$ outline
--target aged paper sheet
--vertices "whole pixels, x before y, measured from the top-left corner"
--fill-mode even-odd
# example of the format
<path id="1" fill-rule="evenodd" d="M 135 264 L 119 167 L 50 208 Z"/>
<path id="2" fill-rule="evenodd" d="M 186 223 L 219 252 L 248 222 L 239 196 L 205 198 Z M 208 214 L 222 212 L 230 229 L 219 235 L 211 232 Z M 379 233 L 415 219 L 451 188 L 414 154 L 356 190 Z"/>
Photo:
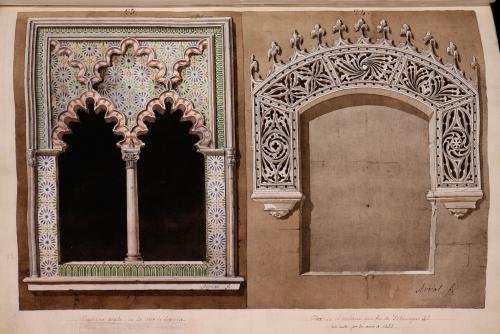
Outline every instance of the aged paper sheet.
<path id="1" fill-rule="evenodd" d="M 0 71 L 0 106 L 0 137 L 0 209 L 3 230 L 0 234 L 0 262 L 2 266 L 0 273 L 0 333 L 162 333 L 227 333 L 231 332 L 246 333 L 374 333 L 378 332 L 399 333 L 500 333 L 500 257 L 500 226 L 498 222 L 500 215 L 500 174 L 500 116 L 496 111 L 500 103 L 500 59 L 491 10 L 487 7 L 474 9 L 477 15 L 486 64 L 486 77 L 488 104 L 488 146 L 481 149 L 488 149 L 490 176 L 490 205 L 488 235 L 488 260 L 486 290 L 486 307 L 482 309 L 425 309 L 285 310 L 272 309 L 267 310 L 105 310 L 45 311 L 19 311 L 18 298 L 18 252 L 16 240 L 15 214 L 16 200 L 16 177 L 14 131 L 14 105 L 12 71 L 14 36 L 17 11 L 33 11 L 33 8 L 2 7 L 0 11 L 1 44 Z M 451 291 L 457 287 L 447 286 L 443 290 Z"/>

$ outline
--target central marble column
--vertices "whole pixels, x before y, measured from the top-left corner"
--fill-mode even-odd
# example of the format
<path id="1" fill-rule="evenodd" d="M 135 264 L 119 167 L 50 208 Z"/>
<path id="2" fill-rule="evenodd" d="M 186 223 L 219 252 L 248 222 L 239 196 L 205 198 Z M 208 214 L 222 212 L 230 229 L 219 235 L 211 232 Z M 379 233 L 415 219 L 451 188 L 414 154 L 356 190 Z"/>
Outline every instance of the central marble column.
<path id="1" fill-rule="evenodd" d="M 127 252 L 125 262 L 138 262 L 143 261 L 140 253 L 139 238 L 139 220 L 138 201 L 137 178 L 137 162 L 139 158 L 140 149 L 135 147 L 122 147 L 122 157 L 126 164 L 126 185 L 127 207 Z"/>

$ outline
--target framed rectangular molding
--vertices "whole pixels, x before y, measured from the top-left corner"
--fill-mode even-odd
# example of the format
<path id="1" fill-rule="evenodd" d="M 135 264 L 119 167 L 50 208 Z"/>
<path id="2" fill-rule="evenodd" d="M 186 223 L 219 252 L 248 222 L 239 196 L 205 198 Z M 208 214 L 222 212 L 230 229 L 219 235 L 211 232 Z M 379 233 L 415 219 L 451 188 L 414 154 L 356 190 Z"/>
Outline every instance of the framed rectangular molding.
<path id="1" fill-rule="evenodd" d="M 235 162 L 232 75 L 232 35 L 230 18 L 169 18 L 163 19 L 126 18 L 51 18 L 29 18 L 26 39 L 25 84 L 27 143 L 26 147 L 28 176 L 28 227 L 30 276 L 24 279 L 30 290 L 236 290 L 245 279 L 237 275 L 235 234 L 237 227 L 235 211 Z M 59 240 L 58 156 L 67 148 L 62 136 L 70 131 L 68 123 L 79 121 L 78 111 L 86 109 L 89 103 L 93 105 L 96 113 L 105 112 L 105 120 L 116 123 L 113 132 L 124 137 L 117 145 L 121 151 L 127 178 L 127 223 L 127 255 L 124 261 L 74 262 L 61 263 Z M 139 248 L 139 223 L 137 185 L 137 163 L 143 143 L 139 137 L 148 131 L 147 122 L 154 121 L 156 112 L 166 112 L 170 104 L 171 111 L 182 110 L 181 120 L 193 123 L 190 132 L 200 138 L 195 147 L 204 155 L 206 234 L 206 258 L 202 261 L 142 261 Z M 120 99 L 121 80 L 132 79 L 113 75 L 108 69 L 121 66 L 112 60 L 116 57 L 133 56 L 144 71 L 144 85 L 136 80 L 130 89 L 143 98 L 131 103 Z M 188 68 L 195 62 L 198 73 L 189 73 Z M 110 79 L 115 85 L 110 89 L 102 88 Z"/>

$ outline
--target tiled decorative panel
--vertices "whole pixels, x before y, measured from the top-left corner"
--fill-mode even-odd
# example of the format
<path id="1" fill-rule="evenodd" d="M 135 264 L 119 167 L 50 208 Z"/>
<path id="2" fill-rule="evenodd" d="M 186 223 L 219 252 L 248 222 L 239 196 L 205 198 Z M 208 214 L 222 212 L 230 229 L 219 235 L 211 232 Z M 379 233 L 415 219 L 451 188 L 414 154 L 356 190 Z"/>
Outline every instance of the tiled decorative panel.
<path id="1" fill-rule="evenodd" d="M 37 167 L 37 177 L 38 181 L 37 198 L 38 244 L 40 260 L 40 273 L 42 277 L 48 277 L 56 275 L 58 271 L 58 264 L 59 260 L 58 245 L 57 210 L 57 181 L 56 156 L 39 156 L 36 163 Z"/>
<path id="2" fill-rule="evenodd" d="M 223 29 L 217 26 L 195 27 L 156 27 L 140 26 L 84 27 L 85 38 L 78 40 L 65 40 L 69 35 L 82 33 L 82 28 L 68 26 L 66 27 L 38 27 L 37 32 L 38 36 L 34 51 L 36 89 L 34 102 L 37 110 L 37 143 L 40 148 L 50 148 L 49 129 L 53 126 L 58 114 L 64 109 L 67 102 L 87 90 L 89 85 L 84 82 L 92 80 L 96 63 L 104 59 L 107 50 L 120 44 L 121 39 L 114 36 L 133 37 L 139 41 L 140 46 L 153 49 L 155 59 L 162 63 L 166 69 L 163 77 L 167 79 L 175 75 L 174 66 L 176 62 L 184 59 L 184 52 L 198 43 L 202 39 L 210 36 L 213 46 L 205 50 L 202 54 L 193 56 L 193 67 L 180 67 L 182 82 L 171 87 L 187 98 L 190 97 L 196 108 L 206 116 L 210 111 L 210 103 L 214 104 L 214 119 L 217 124 L 215 138 L 217 147 L 224 147 L 224 129 L 225 109 L 224 82 Z M 132 103 L 134 98 L 140 101 L 142 97 L 138 86 L 132 84 L 129 96 L 114 96 L 118 104 L 128 101 Z M 209 68 L 209 60 L 214 62 L 212 79 L 215 83 L 214 101 L 210 101 L 206 93 L 208 88 L 207 72 Z M 108 82 L 119 79 L 125 80 L 135 76 L 130 72 L 123 73 L 120 69 L 111 69 Z M 58 55 L 48 51 L 55 48 L 44 43 L 46 37 L 57 35 L 63 38 L 52 39 L 53 44 L 59 43 L 59 48 L 66 49 Z M 45 87 L 45 73 L 51 69 L 50 87 Z M 94 39 L 109 33 L 112 40 L 99 41 Z M 83 65 L 78 69 L 69 65 L 68 62 L 78 62 Z M 51 90 L 49 104 L 45 99 L 46 88 Z M 106 91 L 105 87 L 96 87 L 99 92 Z M 163 36 L 174 36 L 168 40 Z M 80 72 L 81 80 L 76 79 Z M 140 38 L 147 35 L 147 39 Z M 120 62 L 117 58 L 113 62 Z M 206 117 L 208 122 L 211 117 Z M 210 49 L 214 50 L 212 55 Z"/>
<path id="3" fill-rule="evenodd" d="M 228 170 L 232 172 L 234 163 L 227 165 L 225 155 L 229 152 L 233 156 L 234 131 L 226 127 L 232 117 L 232 96 L 228 95 L 231 78 L 230 49 L 230 18 L 132 20 L 123 22 L 118 19 L 40 19 L 29 19 L 28 30 L 27 68 L 28 72 L 27 91 L 29 128 L 27 152 L 35 152 L 36 158 L 30 166 L 35 186 L 30 192 L 34 206 L 30 222 L 36 231 L 36 244 L 32 251 L 37 260 L 38 276 L 55 278 L 60 277 L 225 277 L 234 265 L 234 250 L 228 250 L 228 237 L 233 238 L 234 221 L 227 221 L 227 217 L 234 217 L 232 202 L 233 187 L 226 179 Z M 59 263 L 58 190 L 57 157 L 66 147 L 63 135 L 70 132 L 68 123 L 78 121 L 78 111 L 93 103 L 95 110 L 104 110 L 105 120 L 115 124 L 113 131 L 123 137 L 119 144 L 125 160 L 139 154 L 143 144 L 139 137 L 147 132 L 148 122 L 153 121 L 157 112 L 180 109 L 183 113 L 180 120 L 192 122 L 191 132 L 201 138 L 195 145 L 205 156 L 206 261 L 196 262 L 81 262 Z"/>
<path id="4" fill-rule="evenodd" d="M 224 276 L 226 268 L 225 266 L 226 250 L 226 229 L 225 198 L 226 196 L 224 170 L 225 166 L 224 160 L 224 156 L 206 156 L 206 171 L 207 225 L 207 253 L 208 271 L 211 276 Z"/>
<path id="5" fill-rule="evenodd" d="M 166 88 L 163 84 L 156 82 L 152 79 L 160 70 L 147 66 L 148 55 L 134 56 L 131 48 L 127 48 L 124 55 L 114 55 L 111 60 L 111 66 L 103 68 L 103 81 L 99 83 L 95 87 L 101 96 L 108 98 L 116 108 L 127 116 L 129 126 L 133 126 L 134 120 L 138 113 L 146 108 L 146 104 L 152 99 L 159 96 Z M 59 115 L 66 110 L 71 98 L 77 97 L 87 90 L 86 85 L 77 79 L 79 70 L 69 64 L 68 53 L 61 53 L 51 52 L 50 76 L 51 80 L 51 106 L 52 124 L 56 123 Z M 208 65 L 209 56 L 207 50 L 200 55 L 193 55 L 189 66 L 181 69 L 180 75 L 183 80 L 173 88 L 182 96 L 190 100 L 196 109 L 201 112 L 207 121 L 207 125 L 210 118 L 209 111 L 208 84 L 210 76 Z M 105 57 L 106 52 L 113 47 L 118 48 L 121 41 L 61 41 L 58 48 L 71 50 L 72 61 L 80 62 L 83 66 L 83 78 L 90 81 L 94 73 L 94 66 Z M 164 64 L 166 71 L 164 75 L 167 79 L 174 76 L 174 66 L 179 60 L 183 60 L 186 50 L 197 47 L 197 40 L 189 41 L 141 41 L 140 45 L 153 50 L 155 58 Z"/>
<path id="6" fill-rule="evenodd" d="M 59 265 L 59 276 L 86 277 L 128 277 L 133 276 L 142 277 L 153 276 L 151 277 L 171 276 L 194 277 L 207 276 L 207 264 L 183 264 L 139 263 L 115 263 L 109 262 L 107 263 L 68 263 Z"/>

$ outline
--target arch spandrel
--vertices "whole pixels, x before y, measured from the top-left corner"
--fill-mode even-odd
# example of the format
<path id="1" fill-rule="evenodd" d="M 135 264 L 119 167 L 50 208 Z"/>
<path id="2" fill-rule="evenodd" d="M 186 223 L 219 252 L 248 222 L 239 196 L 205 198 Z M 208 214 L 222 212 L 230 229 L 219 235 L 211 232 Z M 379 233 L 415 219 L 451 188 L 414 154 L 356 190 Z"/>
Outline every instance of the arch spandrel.
<path id="1" fill-rule="evenodd" d="M 145 144 L 137 137 L 148 132 L 144 119 L 154 121 L 154 107 L 164 111 L 166 102 L 171 103 L 173 109 L 183 109 L 182 121 L 190 120 L 193 124 L 191 132 L 199 136 L 200 140 L 195 144 L 199 148 L 209 148 L 212 142 L 212 132 L 207 128 L 204 116 L 194 108 L 193 103 L 187 99 L 180 96 L 172 87 L 183 80 L 179 70 L 189 66 L 193 55 L 201 55 L 209 43 L 206 39 L 200 39 L 195 46 L 188 47 L 182 54 L 182 58 L 174 61 L 167 77 L 167 68 L 163 62 L 155 58 L 155 52 L 151 47 L 143 46 L 135 38 L 125 38 L 115 45 L 109 43 L 105 52 L 105 59 L 97 61 L 91 66 L 93 72 L 87 75 L 88 69 L 81 61 L 75 60 L 74 51 L 67 47 L 62 47 L 60 42 L 56 40 L 51 41 L 52 53 L 57 57 L 66 56 L 68 65 L 78 70 L 76 80 L 85 85 L 87 89 L 80 96 L 76 96 L 69 101 L 65 109 L 59 111 L 55 108 L 57 116 L 52 131 L 52 145 L 54 150 L 65 150 L 66 144 L 62 139 L 62 135 L 69 132 L 68 123 L 78 121 L 77 109 L 86 109 L 86 102 L 93 103 L 97 112 L 104 108 L 106 112 L 105 119 L 109 121 L 115 121 L 116 125 L 113 130 L 115 134 L 124 136 L 118 145 L 122 150 L 139 149 Z M 137 96 L 148 98 L 135 101 L 139 104 L 130 103 L 126 106 L 118 97 L 123 98 L 122 90 L 127 90 L 126 85 L 120 87 L 120 82 L 124 81 L 117 73 L 122 70 L 117 62 L 113 62 L 113 57 L 128 55 L 132 58 L 132 65 L 126 66 L 125 70 L 134 70 L 138 83 L 131 86 L 128 82 L 128 89 L 140 87 Z M 136 65 L 136 59 L 145 58 L 142 65 Z M 118 70 L 109 73 L 103 70 L 109 69 L 118 66 Z M 145 79 L 149 86 L 137 79 Z M 149 68 L 156 69 L 150 73 L 146 71 Z M 60 88 L 55 85 L 56 95 Z"/>
<path id="2" fill-rule="evenodd" d="M 295 31 L 290 41 L 293 53 L 286 65 L 279 58 L 282 48 L 274 41 L 267 53 L 272 66 L 263 80 L 258 74 L 258 63 L 253 55 L 251 59 L 254 155 L 254 199 L 264 204 L 266 210 L 276 217 L 282 217 L 288 214 L 303 197 L 301 190 L 298 122 L 301 110 L 305 110 L 316 101 L 334 93 L 366 88 L 385 91 L 414 100 L 432 110 L 429 126 L 431 187 L 427 196 L 430 201 L 441 201 L 456 217 L 462 217 L 471 209 L 475 208 L 476 201 L 482 198 L 479 159 L 479 96 L 477 88 L 477 63 L 474 57 L 471 65 L 476 74 L 474 79 L 467 79 L 458 66 L 458 50 L 451 41 L 446 52 L 454 59 L 452 64 L 443 64 L 435 52 L 436 42 L 429 31 L 423 39 L 429 48 L 421 54 L 412 43 L 413 33 L 408 25 L 404 24 L 401 30 L 402 42 L 397 46 L 388 38 L 389 31 L 386 20 L 382 20 L 376 29 L 383 37 L 374 42 L 365 36 L 367 25 L 361 18 L 354 26 L 360 35 L 356 42 L 352 43 L 342 35 L 347 29 L 339 19 L 333 29 L 339 36 L 332 47 L 323 42 L 324 30 L 317 24 L 310 34 L 317 42 L 316 47 L 310 52 L 301 49 L 303 38 Z"/>

